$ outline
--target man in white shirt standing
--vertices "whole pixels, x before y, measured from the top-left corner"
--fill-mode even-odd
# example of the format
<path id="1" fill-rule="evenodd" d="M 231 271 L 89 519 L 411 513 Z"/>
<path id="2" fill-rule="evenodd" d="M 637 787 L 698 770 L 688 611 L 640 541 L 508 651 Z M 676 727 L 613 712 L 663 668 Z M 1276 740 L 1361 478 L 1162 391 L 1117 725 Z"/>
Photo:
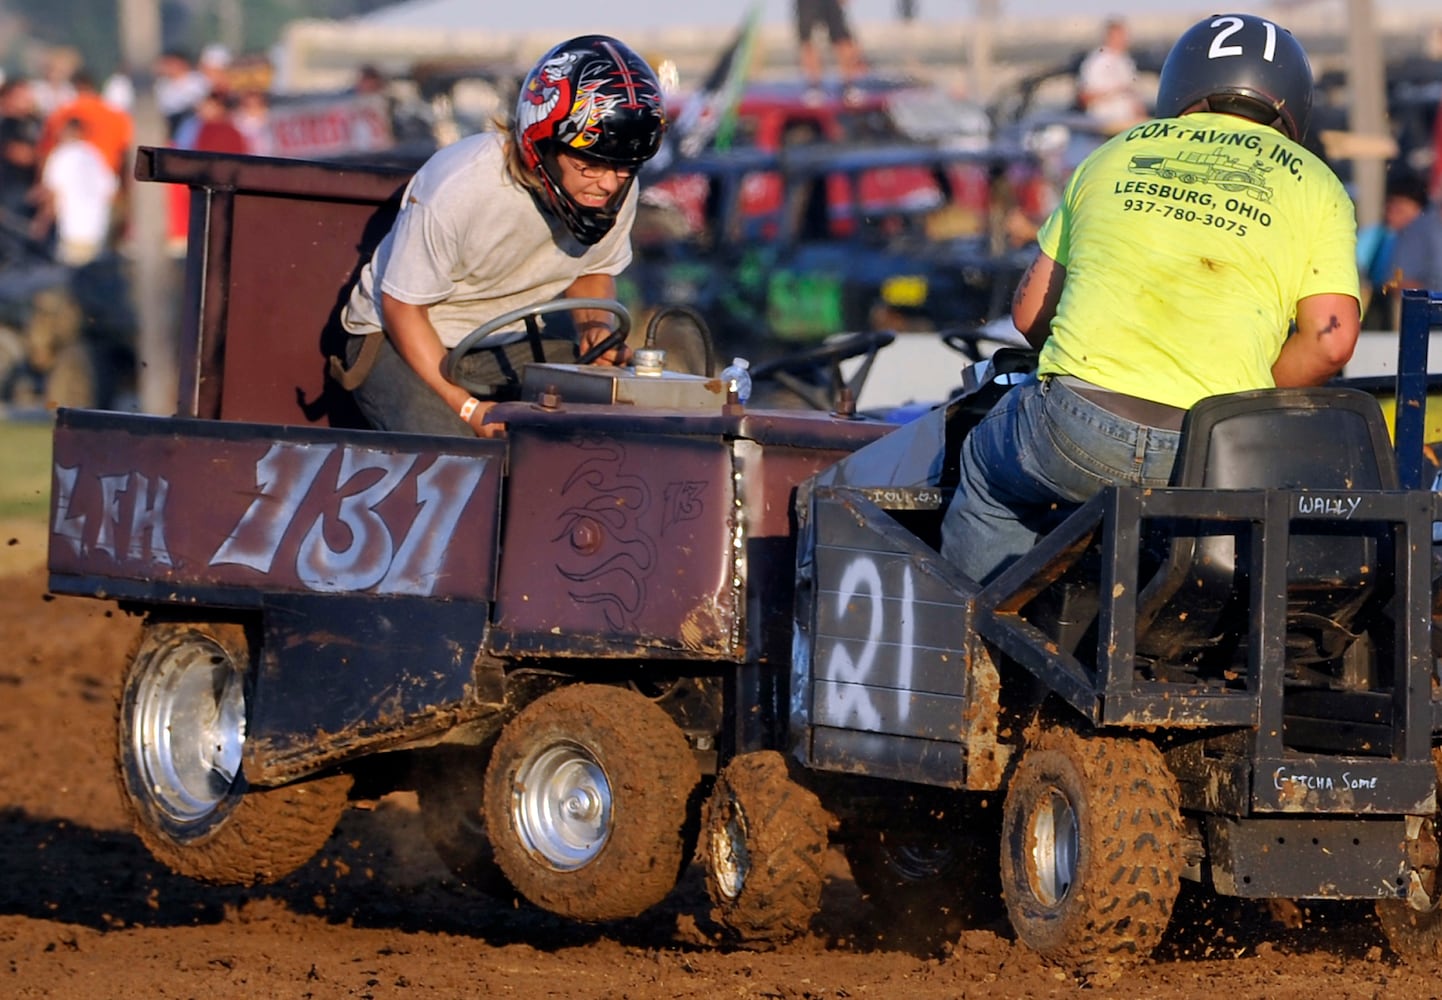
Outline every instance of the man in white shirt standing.
<path id="1" fill-rule="evenodd" d="M 1129 52 L 1128 32 L 1124 20 L 1112 18 L 1106 22 L 1102 45 L 1089 54 L 1081 64 L 1078 75 L 1079 100 L 1083 109 L 1110 133 L 1114 133 L 1139 122 L 1145 118 L 1146 110 L 1136 91 L 1137 68 Z"/>
<path id="2" fill-rule="evenodd" d="M 81 136 L 82 124 L 73 118 L 64 124 L 59 141 L 46 159 L 40 178 L 45 197 L 45 211 L 53 220 L 56 238 L 56 259 L 69 267 L 80 267 L 95 260 L 105 248 L 110 234 L 113 204 L 119 187 L 118 177 L 99 149 Z"/>

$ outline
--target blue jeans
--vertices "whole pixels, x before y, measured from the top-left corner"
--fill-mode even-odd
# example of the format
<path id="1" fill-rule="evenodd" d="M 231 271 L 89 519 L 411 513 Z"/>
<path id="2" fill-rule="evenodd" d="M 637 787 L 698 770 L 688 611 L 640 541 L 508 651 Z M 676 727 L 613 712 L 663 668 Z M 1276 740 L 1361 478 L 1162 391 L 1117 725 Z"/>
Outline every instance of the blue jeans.
<path id="1" fill-rule="evenodd" d="M 1181 434 L 1129 421 L 1087 400 L 1056 380 L 1033 378 L 1012 388 L 969 433 L 961 446 L 959 486 L 943 519 L 941 553 L 976 582 L 987 583 L 1024 553 L 1082 503 L 1108 485 L 1165 486 L 1170 482 Z"/>
<path id="2" fill-rule="evenodd" d="M 401 357 L 384 333 L 349 336 L 345 349 L 347 365 L 353 365 L 367 337 L 382 337 L 383 343 L 369 373 L 352 394 L 363 415 L 374 429 L 437 435 L 470 436 L 475 432 L 437 395 Z M 473 394 L 482 399 L 513 400 L 519 397 L 521 369 L 535 359 L 531 341 L 527 339 L 500 347 L 468 353 L 457 365 L 452 377 L 471 386 Z M 542 338 L 544 361 L 560 363 L 574 362 L 577 357 L 576 344 L 568 339 Z"/>

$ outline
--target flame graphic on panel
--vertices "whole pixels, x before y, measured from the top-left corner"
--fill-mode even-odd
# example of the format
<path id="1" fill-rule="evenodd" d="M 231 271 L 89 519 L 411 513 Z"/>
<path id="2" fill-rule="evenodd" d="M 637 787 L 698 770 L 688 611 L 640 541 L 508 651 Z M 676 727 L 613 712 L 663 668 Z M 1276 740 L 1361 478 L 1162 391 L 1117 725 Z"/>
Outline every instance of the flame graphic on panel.
<path id="1" fill-rule="evenodd" d="M 551 540 L 569 543 L 570 555 L 555 567 L 569 583 L 568 595 L 579 604 L 599 605 L 610 628 L 634 631 L 638 617 L 645 604 L 647 581 L 656 564 L 657 544 L 644 530 L 643 520 L 650 512 L 652 498 L 649 487 L 639 476 L 616 472 L 623 454 L 621 448 L 609 443 L 588 443 L 582 447 L 596 453 L 578 466 L 564 484 L 562 492 L 570 504 L 562 511 L 560 529 Z"/>

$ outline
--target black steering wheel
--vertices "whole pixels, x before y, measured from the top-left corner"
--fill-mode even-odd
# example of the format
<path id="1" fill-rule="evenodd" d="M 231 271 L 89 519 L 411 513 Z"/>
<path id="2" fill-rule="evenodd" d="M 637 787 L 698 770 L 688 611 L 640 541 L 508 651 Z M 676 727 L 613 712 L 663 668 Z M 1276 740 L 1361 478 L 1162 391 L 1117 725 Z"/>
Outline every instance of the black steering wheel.
<path id="1" fill-rule="evenodd" d="M 869 373 L 878 351 L 895 341 L 895 334 L 885 331 L 863 331 L 831 337 L 821 345 L 757 365 L 752 371 L 754 381 L 771 380 L 784 387 L 815 409 L 826 411 L 836 409 L 845 390 L 853 406 Z M 843 376 L 839 367 L 842 361 L 865 355 L 865 360 L 848 382 Z M 829 377 L 826 386 L 816 384 L 814 378 L 817 369 L 827 368 Z"/>
<path id="2" fill-rule="evenodd" d="M 631 319 L 629 312 L 618 300 L 597 298 L 560 298 L 515 309 L 495 317 L 472 331 L 448 352 L 441 365 L 441 372 L 448 381 L 474 392 L 487 392 L 491 387 L 487 385 L 474 385 L 454 376 L 461 359 L 473 352 L 499 346 L 509 341 L 509 335 L 503 342 L 499 331 L 518 320 L 525 320 L 526 335 L 539 349 L 540 335 L 539 317 L 557 312 L 578 309 L 596 309 L 609 312 L 617 317 L 618 325 L 607 337 L 580 355 L 577 364 L 590 364 L 602 355 L 624 343 L 630 331 Z M 488 345 L 487 340 L 498 341 Z"/>

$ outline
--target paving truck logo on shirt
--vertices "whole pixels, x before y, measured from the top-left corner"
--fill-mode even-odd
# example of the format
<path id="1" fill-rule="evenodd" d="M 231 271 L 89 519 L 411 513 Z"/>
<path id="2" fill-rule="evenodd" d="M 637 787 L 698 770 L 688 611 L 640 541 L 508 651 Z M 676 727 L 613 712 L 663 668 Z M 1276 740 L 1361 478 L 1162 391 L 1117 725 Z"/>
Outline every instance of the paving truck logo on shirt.
<path id="1" fill-rule="evenodd" d="M 1204 150 L 1189 150 L 1173 154 L 1139 153 L 1131 156 L 1126 169 L 1134 177 L 1115 181 L 1114 194 L 1124 197 L 1123 208 L 1126 212 L 1153 213 L 1178 221 L 1201 224 L 1242 238 L 1252 226 L 1270 227 L 1272 220 L 1266 207 L 1272 203 L 1273 191 L 1269 176 L 1280 166 L 1299 178 L 1299 157 L 1280 146 L 1274 147 L 1271 156 L 1265 159 L 1259 147 L 1223 145 Z"/>
<path id="2" fill-rule="evenodd" d="M 1132 157 L 1127 170 L 1134 174 L 1150 174 L 1168 181 L 1175 180 L 1184 185 L 1214 185 L 1225 191 L 1244 193 L 1259 201 L 1270 202 L 1273 194 L 1265 176 L 1273 169 L 1258 158 L 1249 163 L 1232 155 L 1226 148 L 1218 148 L 1209 152 L 1188 151 L 1172 156 L 1139 154 Z"/>

